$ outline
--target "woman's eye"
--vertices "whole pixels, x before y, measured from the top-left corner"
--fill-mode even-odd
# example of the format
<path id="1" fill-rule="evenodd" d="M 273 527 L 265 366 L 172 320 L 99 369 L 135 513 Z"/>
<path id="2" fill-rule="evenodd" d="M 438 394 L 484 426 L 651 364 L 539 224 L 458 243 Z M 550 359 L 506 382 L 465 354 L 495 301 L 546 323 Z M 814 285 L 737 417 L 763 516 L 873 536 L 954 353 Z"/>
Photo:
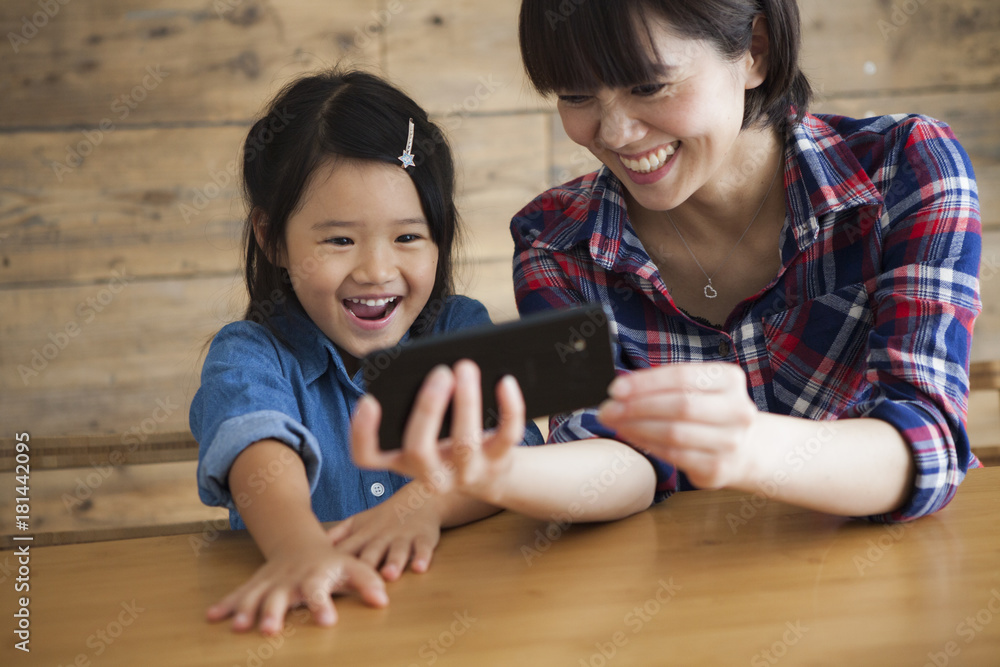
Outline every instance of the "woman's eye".
<path id="1" fill-rule="evenodd" d="M 660 83 L 649 83 L 636 86 L 632 89 L 633 94 L 640 96 L 651 96 L 661 91 L 667 85 Z"/>
<path id="2" fill-rule="evenodd" d="M 337 246 L 347 246 L 353 244 L 353 242 L 351 239 L 344 237 L 332 237 L 325 240 L 324 243 L 325 243 Z"/>
<path id="3" fill-rule="evenodd" d="M 558 100 L 566 104 L 572 105 L 576 105 L 581 104 L 585 102 L 589 99 L 589 96 L 583 95 L 562 94 L 557 96 Z"/>

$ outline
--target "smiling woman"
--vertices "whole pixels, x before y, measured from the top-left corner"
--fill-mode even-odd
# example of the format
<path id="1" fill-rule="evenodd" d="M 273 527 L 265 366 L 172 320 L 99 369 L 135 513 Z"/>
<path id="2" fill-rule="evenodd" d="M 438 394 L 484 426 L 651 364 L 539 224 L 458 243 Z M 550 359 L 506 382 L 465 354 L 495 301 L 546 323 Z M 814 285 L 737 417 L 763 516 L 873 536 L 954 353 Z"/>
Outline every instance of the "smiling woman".
<path id="1" fill-rule="evenodd" d="M 946 124 L 921 115 L 859 119 L 809 114 L 810 87 L 799 66 L 799 18 L 796 0 L 625 0 L 615 3 L 583 3 L 562 14 L 557 0 L 523 0 L 520 18 L 521 51 L 527 73 L 540 93 L 554 93 L 565 133 L 601 161 L 601 169 L 547 191 L 513 217 L 515 292 L 521 314 L 593 300 L 606 304 L 616 319 L 618 377 L 605 406 L 550 419 L 550 441 L 614 438 L 646 452 L 657 471 L 659 498 L 693 487 L 729 487 L 751 492 L 767 487 L 780 500 L 832 513 L 899 522 L 934 512 L 949 502 L 968 468 L 979 466 L 965 430 L 972 326 L 981 309 L 977 282 L 981 244 L 978 194 L 969 158 Z M 804 463 L 799 453 L 821 428 L 833 433 Z"/>

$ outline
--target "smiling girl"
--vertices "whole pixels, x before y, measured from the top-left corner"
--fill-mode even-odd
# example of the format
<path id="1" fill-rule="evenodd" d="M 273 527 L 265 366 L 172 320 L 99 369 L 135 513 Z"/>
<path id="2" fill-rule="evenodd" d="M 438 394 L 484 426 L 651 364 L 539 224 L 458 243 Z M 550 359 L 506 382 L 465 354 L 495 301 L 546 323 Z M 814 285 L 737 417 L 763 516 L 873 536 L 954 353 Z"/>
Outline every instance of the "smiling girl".
<path id="1" fill-rule="evenodd" d="M 458 525 L 495 512 L 496 508 L 455 495 L 438 495 L 400 521 L 396 510 L 407 502 L 407 480 L 393 473 L 361 470 L 351 462 L 348 444 L 351 413 L 365 389 L 359 360 L 368 353 L 415 337 L 489 322 L 485 308 L 474 300 L 452 295 L 452 250 L 458 227 L 452 159 L 446 141 L 421 108 L 404 94 L 370 73 L 330 72 L 302 78 L 283 90 L 249 132 L 244 148 L 243 187 L 248 209 L 245 236 L 245 277 L 250 299 L 244 320 L 224 326 L 212 342 L 190 413 L 191 430 L 200 444 L 199 491 L 206 504 L 229 506 L 232 528 L 248 528 L 267 560 L 250 580 L 208 610 L 212 621 L 231 616 L 237 631 L 258 624 L 265 634 L 280 631 L 288 608 L 306 603 L 321 626 L 336 621 L 330 593 L 356 588 L 368 604 L 386 605 L 384 579 L 395 580 L 408 563 L 415 572 L 427 569 L 442 526 Z M 350 527 L 329 535 L 320 523 L 358 515 Z M 529 423 L 524 441 L 537 445 L 541 434 Z M 518 442 L 526 431 L 523 418 L 513 431 Z M 347 537 L 349 550 L 334 544 Z"/>
<path id="2" fill-rule="evenodd" d="M 618 519 L 649 506 L 653 475 L 637 452 L 618 442 L 590 442 L 557 448 L 517 446 L 542 441 L 537 426 L 525 420 L 524 400 L 513 377 L 498 383 L 499 427 L 483 431 L 478 368 L 469 360 L 430 373 L 417 406 L 432 405 L 407 424 L 406 444 L 437 452 L 438 447 L 463 452 L 474 442 L 484 456 L 464 457 L 426 487 L 389 471 L 359 468 L 351 459 L 352 437 L 368 443 L 376 453 L 380 405 L 365 394 L 365 373 L 360 360 L 368 353 L 419 337 L 490 322 L 485 308 L 474 300 L 452 294 L 452 250 L 457 231 L 453 163 L 447 143 L 419 106 L 397 89 L 369 73 L 333 72 L 304 77 L 281 92 L 249 133 L 244 148 L 243 187 L 248 210 L 245 232 L 245 277 L 250 299 L 244 320 L 224 326 L 212 342 L 190 413 L 191 430 L 200 444 L 198 488 L 204 503 L 229 507 L 232 528 L 248 528 L 266 560 L 252 578 L 207 610 L 211 621 L 233 616 L 233 629 L 279 633 L 288 608 L 307 604 L 319 625 L 331 625 L 336 618 L 330 594 L 354 588 L 369 605 L 387 604 L 384 580 L 396 580 L 407 565 L 416 573 L 427 570 L 442 528 L 466 523 L 507 508 L 544 518 L 563 511 L 586 491 L 588 481 L 610 468 L 622 471 L 572 517 L 578 521 Z M 437 440 L 451 397 L 455 397 L 450 441 Z M 327 532 L 320 523 L 341 521 Z M 443 478 L 458 474 L 463 484 Z"/>

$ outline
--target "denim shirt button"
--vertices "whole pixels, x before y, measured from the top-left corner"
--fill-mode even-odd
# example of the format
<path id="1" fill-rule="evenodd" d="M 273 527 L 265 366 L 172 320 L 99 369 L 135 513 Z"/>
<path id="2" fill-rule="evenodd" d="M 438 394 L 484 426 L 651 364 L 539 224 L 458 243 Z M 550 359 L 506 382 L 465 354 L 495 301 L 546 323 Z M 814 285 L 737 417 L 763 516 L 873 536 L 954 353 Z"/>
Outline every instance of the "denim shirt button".
<path id="1" fill-rule="evenodd" d="M 370 488 L 372 494 L 377 497 L 381 497 L 385 492 L 385 488 L 382 483 L 375 482 Z"/>

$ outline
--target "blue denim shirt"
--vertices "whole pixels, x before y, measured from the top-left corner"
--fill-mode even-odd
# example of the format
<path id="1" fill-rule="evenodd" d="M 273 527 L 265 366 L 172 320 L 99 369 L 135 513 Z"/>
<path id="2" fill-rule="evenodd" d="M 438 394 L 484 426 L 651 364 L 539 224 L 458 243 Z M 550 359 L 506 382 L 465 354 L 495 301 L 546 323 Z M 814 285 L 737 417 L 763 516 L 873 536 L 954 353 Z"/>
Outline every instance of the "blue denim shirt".
<path id="1" fill-rule="evenodd" d="M 363 368 L 349 378 L 340 355 L 330 340 L 303 312 L 290 307 L 288 314 L 274 317 L 272 322 L 288 343 L 283 343 L 266 327 L 248 320 L 227 324 L 213 340 L 202 370 L 202 383 L 192 402 L 189 425 L 199 445 L 198 493 L 205 504 L 229 507 L 232 528 L 245 528 L 227 484 L 229 470 L 238 455 L 251 444 L 264 439 L 276 439 L 288 445 L 304 461 L 311 492 L 313 510 L 321 521 L 340 520 L 376 505 L 401 488 L 409 479 L 391 472 L 359 469 L 351 459 L 349 437 L 350 419 L 357 401 L 364 393 Z M 448 298 L 431 331 L 436 333 L 489 323 L 486 307 L 471 298 L 456 296 Z M 248 497 L 236 499 L 246 507 L 287 465 L 279 458 L 250 477 Z M 535 423 L 527 422 L 524 444 L 534 445 L 543 442 Z"/>

